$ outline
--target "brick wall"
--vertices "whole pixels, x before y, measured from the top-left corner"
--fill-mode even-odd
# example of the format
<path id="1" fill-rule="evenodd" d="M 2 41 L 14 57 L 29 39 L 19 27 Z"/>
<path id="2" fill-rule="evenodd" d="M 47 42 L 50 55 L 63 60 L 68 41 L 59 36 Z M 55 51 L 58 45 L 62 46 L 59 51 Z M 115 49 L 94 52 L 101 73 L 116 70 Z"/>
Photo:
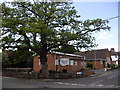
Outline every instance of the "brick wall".
<path id="1" fill-rule="evenodd" d="M 59 65 L 56 65 L 56 69 L 57 71 L 61 71 L 67 69 L 68 72 L 74 72 L 80 69 L 80 60 L 72 60 L 74 61 L 74 65 L 61 66 L 60 64 L 60 60 L 59 63 Z M 56 55 L 55 58 L 59 60 L 62 58 L 74 58 L 69 56 L 63 55 Z M 77 65 L 75 65 L 75 62 L 77 62 Z M 70 59 L 69 63 L 70 65 L 70 61 L 71 61 Z"/>
<path id="2" fill-rule="evenodd" d="M 54 59 L 55 61 L 55 56 L 53 54 L 49 54 L 47 55 L 48 61 L 48 70 L 50 70 L 54 71 L 55 69 L 55 63 Z"/>
<path id="3" fill-rule="evenodd" d="M 41 67 L 38 56 L 34 56 L 33 63 L 33 71 L 35 72 L 39 72 L 41 68 Z"/>
<path id="4" fill-rule="evenodd" d="M 93 64 L 93 68 L 98 69 L 106 68 L 105 67 L 105 62 L 98 60 L 100 61 L 86 61 L 86 63 L 91 62 Z"/>
<path id="5" fill-rule="evenodd" d="M 105 67 L 104 66 L 103 61 L 92 61 L 93 65 L 93 68 L 97 69 L 101 69 Z"/>
<path id="6" fill-rule="evenodd" d="M 68 72 L 74 72 L 80 69 L 81 67 L 80 67 L 80 60 L 73 60 L 74 62 L 77 62 L 77 65 L 74 64 L 74 65 L 67 65 L 67 66 L 55 65 L 55 59 L 57 59 L 60 60 L 60 58 L 70 58 L 69 56 L 66 56 L 66 55 L 57 55 L 55 56 L 54 54 L 49 54 L 47 55 L 48 61 L 47 63 L 48 63 L 48 70 L 52 70 L 52 71 L 61 71 L 67 69 Z M 39 65 L 40 63 L 39 63 L 39 59 L 38 56 L 36 56 L 34 57 L 34 61 L 33 61 L 34 63 L 33 63 L 34 65 L 33 65 L 33 70 L 34 70 L 34 72 L 39 72 L 41 68 L 41 65 Z M 72 57 L 71 58 L 72 58 Z"/>

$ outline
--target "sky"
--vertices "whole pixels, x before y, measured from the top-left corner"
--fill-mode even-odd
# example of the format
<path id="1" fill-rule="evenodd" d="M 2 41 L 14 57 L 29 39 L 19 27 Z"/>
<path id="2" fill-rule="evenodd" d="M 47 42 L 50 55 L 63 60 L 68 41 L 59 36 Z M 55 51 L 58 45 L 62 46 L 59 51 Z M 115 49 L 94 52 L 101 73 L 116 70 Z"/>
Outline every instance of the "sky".
<path id="1" fill-rule="evenodd" d="M 100 18 L 103 19 L 107 19 L 118 16 L 118 2 L 74 2 L 73 4 L 78 12 L 79 15 L 81 15 L 81 20 L 92 19 Z M 116 51 L 118 51 L 118 18 L 113 18 L 115 19 L 108 20 L 110 21 L 108 25 L 111 27 L 110 31 L 106 30 L 103 30 L 99 32 L 93 34 L 94 38 L 95 36 L 96 42 L 98 45 L 99 46 L 93 49 L 102 49 L 106 48 L 110 49 L 111 48 L 115 48 Z"/>
<path id="2" fill-rule="evenodd" d="M 92 19 L 100 18 L 103 19 L 107 19 L 118 16 L 118 0 L 84 0 L 84 3 L 83 0 L 74 0 L 73 4 L 78 12 L 79 15 L 81 15 L 81 19 L 80 17 L 81 20 Z M 111 48 L 115 48 L 116 51 L 118 51 L 118 18 L 114 18 L 116 19 L 111 19 L 108 25 L 111 27 L 110 31 L 101 31 L 93 34 L 94 38 L 95 36 L 96 42 L 98 45 L 99 46 L 93 49 L 102 49 L 106 48 L 110 49 Z M 6 1 L 14 1 L 12 0 L 3 0 Z M 4 2 L 2 1 L 0 0 L 0 2 Z"/>

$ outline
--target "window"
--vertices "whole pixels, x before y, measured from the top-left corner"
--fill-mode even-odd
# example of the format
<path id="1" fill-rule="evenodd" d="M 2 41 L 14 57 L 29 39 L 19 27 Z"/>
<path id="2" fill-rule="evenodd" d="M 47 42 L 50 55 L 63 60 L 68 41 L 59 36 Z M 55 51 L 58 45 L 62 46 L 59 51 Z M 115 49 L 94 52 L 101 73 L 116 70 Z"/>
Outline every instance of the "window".
<path id="1" fill-rule="evenodd" d="M 85 63 L 81 62 L 81 66 L 83 66 L 83 64 Z"/>
<path id="2" fill-rule="evenodd" d="M 87 66 L 86 62 L 84 62 L 84 66 Z"/>
<path id="3" fill-rule="evenodd" d="M 74 61 L 72 59 L 70 62 L 70 65 L 74 65 Z"/>
<path id="4" fill-rule="evenodd" d="M 101 61 L 101 65 L 103 65 L 103 61 Z"/>
<path id="5" fill-rule="evenodd" d="M 115 58 L 117 58 L 117 55 L 115 55 Z"/>
<path id="6" fill-rule="evenodd" d="M 39 58 L 39 64 L 41 67 L 41 62 Z"/>
<path id="7" fill-rule="evenodd" d="M 55 60 L 55 65 L 59 65 L 59 60 Z"/>

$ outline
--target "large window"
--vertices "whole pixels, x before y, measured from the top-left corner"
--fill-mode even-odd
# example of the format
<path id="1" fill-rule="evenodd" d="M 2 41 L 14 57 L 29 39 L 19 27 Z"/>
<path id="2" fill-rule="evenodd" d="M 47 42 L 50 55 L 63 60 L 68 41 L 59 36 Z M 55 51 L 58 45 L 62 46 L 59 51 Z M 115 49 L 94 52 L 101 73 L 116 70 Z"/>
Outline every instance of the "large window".
<path id="1" fill-rule="evenodd" d="M 70 63 L 70 65 L 74 65 L 74 60 L 71 60 Z"/>
<path id="2" fill-rule="evenodd" d="M 69 65 L 69 58 L 61 58 L 60 61 L 60 65 L 63 66 Z"/>

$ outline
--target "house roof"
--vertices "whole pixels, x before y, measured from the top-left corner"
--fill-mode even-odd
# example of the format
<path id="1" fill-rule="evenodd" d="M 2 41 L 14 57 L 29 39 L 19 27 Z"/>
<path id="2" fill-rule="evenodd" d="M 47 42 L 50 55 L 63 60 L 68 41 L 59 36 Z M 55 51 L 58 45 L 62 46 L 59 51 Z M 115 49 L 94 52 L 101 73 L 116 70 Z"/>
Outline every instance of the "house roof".
<path id="1" fill-rule="evenodd" d="M 106 60 L 107 57 L 110 57 L 110 54 L 108 49 L 96 49 L 98 50 L 94 50 L 82 52 L 77 52 L 74 54 L 85 56 L 85 60 Z"/>

